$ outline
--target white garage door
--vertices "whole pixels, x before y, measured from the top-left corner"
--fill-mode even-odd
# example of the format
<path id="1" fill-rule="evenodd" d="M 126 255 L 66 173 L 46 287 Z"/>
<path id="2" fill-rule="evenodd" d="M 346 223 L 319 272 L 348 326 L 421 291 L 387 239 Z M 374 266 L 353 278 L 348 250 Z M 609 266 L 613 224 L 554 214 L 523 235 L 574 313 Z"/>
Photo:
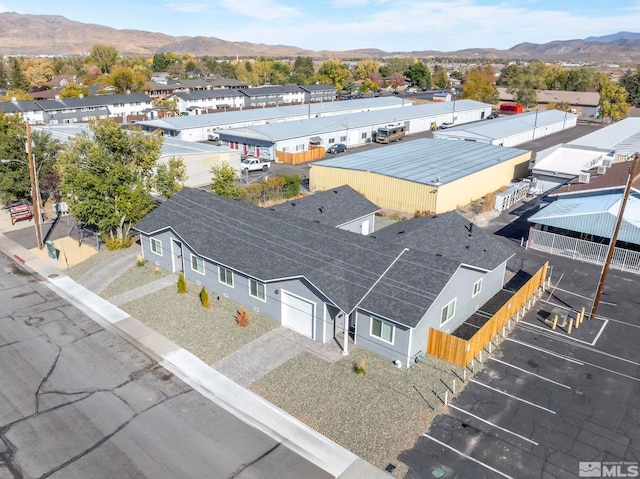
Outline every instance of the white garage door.
<path id="1" fill-rule="evenodd" d="M 287 327 L 308 337 L 313 338 L 313 325 L 314 303 L 306 301 L 285 291 L 282 291 L 282 324 Z"/>

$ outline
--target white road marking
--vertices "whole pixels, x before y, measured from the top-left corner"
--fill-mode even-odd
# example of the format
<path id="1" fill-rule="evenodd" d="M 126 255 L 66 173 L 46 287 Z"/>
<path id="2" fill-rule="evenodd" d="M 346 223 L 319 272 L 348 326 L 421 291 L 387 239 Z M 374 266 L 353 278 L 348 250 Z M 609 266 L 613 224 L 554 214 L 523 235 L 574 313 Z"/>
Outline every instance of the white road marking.
<path id="1" fill-rule="evenodd" d="M 513 477 L 506 474 L 492 467 L 487 464 L 472 457 L 450 446 L 445 443 L 438 440 L 427 434 L 423 434 L 423 436 L 435 442 L 448 449 L 457 453 L 461 456 L 478 464 L 484 467 L 493 472 L 494 472 L 507 479 L 514 479 Z"/>
<path id="2" fill-rule="evenodd" d="M 489 421 L 451 404 L 448 404 L 448 407 L 459 411 L 480 421 L 490 425 L 498 429 L 513 435 L 521 439 L 531 443 L 537 446 L 539 445 L 538 443 L 514 432 L 497 425 Z"/>
<path id="3" fill-rule="evenodd" d="M 566 385 L 547 378 L 542 376 L 538 374 L 524 369 L 514 365 L 490 356 L 489 359 L 515 369 L 534 376 L 538 378 L 552 383 L 557 385 L 571 390 L 572 388 Z"/>
<path id="4" fill-rule="evenodd" d="M 561 291 L 590 301 L 594 301 L 592 297 L 588 297 L 583 295 L 559 288 L 555 287 L 555 291 Z M 600 301 L 600 304 L 605 304 L 615 306 L 617 306 L 617 303 L 615 303 Z M 546 302 L 548 301 L 543 301 Z"/>
<path id="5" fill-rule="evenodd" d="M 474 379 L 470 379 L 469 381 L 487 388 L 497 392 L 513 399 L 538 408 L 545 411 L 555 415 L 556 412 L 544 407 L 534 403 L 518 397 L 510 394 L 506 392 L 483 383 L 478 381 Z"/>
<path id="6" fill-rule="evenodd" d="M 582 362 L 575 360 L 564 355 L 553 352 L 547 349 L 536 346 L 522 341 L 507 337 L 506 340 L 537 350 L 549 355 L 554 356 L 579 365 L 585 365 Z"/>
<path id="7" fill-rule="evenodd" d="M 608 320 L 603 320 L 600 330 L 592 342 L 581 340 L 567 335 L 567 333 L 555 331 L 546 327 L 526 322 L 521 322 L 517 323 L 517 326 L 524 328 L 530 327 L 539 329 L 547 335 L 555 335 L 559 336 L 562 340 L 574 342 L 579 342 L 590 346 L 594 346 L 602 333 L 608 322 Z"/>

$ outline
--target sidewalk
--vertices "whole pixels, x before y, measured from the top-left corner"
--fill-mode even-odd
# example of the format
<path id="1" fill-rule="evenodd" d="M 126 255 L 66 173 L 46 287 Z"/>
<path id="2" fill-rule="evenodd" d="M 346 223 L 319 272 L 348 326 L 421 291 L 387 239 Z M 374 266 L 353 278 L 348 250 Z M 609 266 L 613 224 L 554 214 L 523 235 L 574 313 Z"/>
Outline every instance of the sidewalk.
<path id="1" fill-rule="evenodd" d="M 40 258 L 0 233 L 0 251 L 32 273 L 45 280 L 50 288 L 104 327 L 112 330 L 123 337 L 158 361 L 162 366 L 206 397 L 247 423 L 286 445 L 300 455 L 337 479 L 372 479 L 389 477 L 388 475 L 332 441 L 252 392 L 245 389 L 209 366 L 196 357 L 130 316 L 108 301 L 69 278 L 49 260 Z M 103 284 L 95 280 L 98 285 Z"/>

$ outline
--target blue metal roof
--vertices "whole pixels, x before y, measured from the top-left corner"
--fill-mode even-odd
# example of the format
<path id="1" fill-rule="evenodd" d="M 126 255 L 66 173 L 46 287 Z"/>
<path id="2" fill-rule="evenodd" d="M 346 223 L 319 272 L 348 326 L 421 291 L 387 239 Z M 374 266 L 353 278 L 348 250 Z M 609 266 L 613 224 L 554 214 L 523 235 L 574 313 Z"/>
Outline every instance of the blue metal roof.
<path id="1" fill-rule="evenodd" d="M 623 193 L 620 189 L 618 192 L 594 195 L 577 195 L 556 200 L 530 217 L 529 222 L 597 236 L 607 238 L 611 237 L 619 211 Z M 630 196 L 625 209 L 625 213 L 619 234 L 618 240 L 640 245 L 640 194 L 635 193 Z"/>
<path id="2" fill-rule="evenodd" d="M 500 162 L 508 161 L 521 155 L 530 154 L 528 151 L 483 143 L 430 139 L 418 139 L 358 153 L 315 162 L 312 166 L 323 166 L 371 172 L 400 179 L 433 185 L 446 184 L 493 166 Z"/>

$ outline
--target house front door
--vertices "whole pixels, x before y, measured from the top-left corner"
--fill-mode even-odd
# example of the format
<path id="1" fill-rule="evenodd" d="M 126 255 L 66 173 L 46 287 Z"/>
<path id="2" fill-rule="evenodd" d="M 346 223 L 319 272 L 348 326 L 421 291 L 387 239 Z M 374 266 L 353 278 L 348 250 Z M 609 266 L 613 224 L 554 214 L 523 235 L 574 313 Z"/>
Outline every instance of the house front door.
<path id="1" fill-rule="evenodd" d="M 182 246 L 180 242 L 174 239 L 172 241 L 173 269 L 173 272 L 180 273 L 184 271 L 184 262 L 183 257 Z"/>

